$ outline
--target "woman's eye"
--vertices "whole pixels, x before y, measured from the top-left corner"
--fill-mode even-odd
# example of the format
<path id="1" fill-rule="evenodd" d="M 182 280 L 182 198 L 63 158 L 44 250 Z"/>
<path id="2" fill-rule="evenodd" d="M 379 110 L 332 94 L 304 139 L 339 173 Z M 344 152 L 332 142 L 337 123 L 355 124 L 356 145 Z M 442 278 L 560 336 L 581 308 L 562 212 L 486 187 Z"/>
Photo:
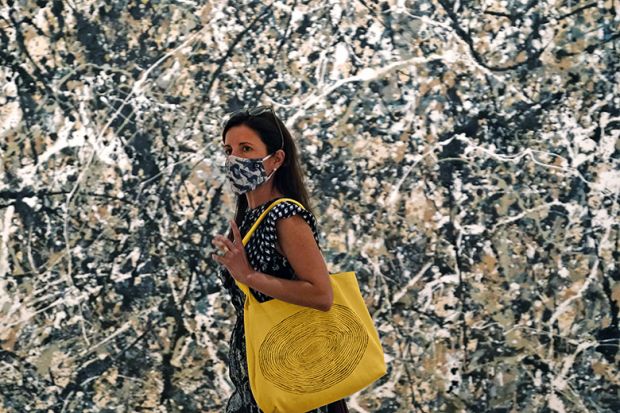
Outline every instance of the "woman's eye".
<path id="1" fill-rule="evenodd" d="M 250 151 L 252 148 L 248 146 L 244 146 L 243 149 L 244 152 Z"/>

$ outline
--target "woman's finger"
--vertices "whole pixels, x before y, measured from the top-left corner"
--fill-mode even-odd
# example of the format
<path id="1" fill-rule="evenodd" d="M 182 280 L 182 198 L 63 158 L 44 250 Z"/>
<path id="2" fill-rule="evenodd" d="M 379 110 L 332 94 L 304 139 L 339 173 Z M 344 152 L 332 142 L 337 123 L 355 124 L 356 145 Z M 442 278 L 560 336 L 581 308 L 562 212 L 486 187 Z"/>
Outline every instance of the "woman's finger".
<path id="1" fill-rule="evenodd" d="M 226 237 L 222 235 L 218 235 L 213 239 L 216 240 L 224 245 L 224 246 L 230 250 L 232 250 L 234 249 L 234 245 L 232 241 Z"/>
<path id="2" fill-rule="evenodd" d="M 213 239 L 212 242 L 213 245 L 217 248 L 225 253 L 229 251 L 229 249 L 223 242 L 218 239 Z"/>
<path id="3" fill-rule="evenodd" d="M 222 256 L 220 256 L 214 253 L 211 254 L 212 259 L 218 263 L 218 264 L 223 265 L 224 265 L 222 261 L 221 260 Z"/>
<path id="4" fill-rule="evenodd" d="M 230 220 L 232 231 L 233 229 L 234 240 L 239 243 L 242 244 L 242 239 L 239 228 L 234 220 Z"/>

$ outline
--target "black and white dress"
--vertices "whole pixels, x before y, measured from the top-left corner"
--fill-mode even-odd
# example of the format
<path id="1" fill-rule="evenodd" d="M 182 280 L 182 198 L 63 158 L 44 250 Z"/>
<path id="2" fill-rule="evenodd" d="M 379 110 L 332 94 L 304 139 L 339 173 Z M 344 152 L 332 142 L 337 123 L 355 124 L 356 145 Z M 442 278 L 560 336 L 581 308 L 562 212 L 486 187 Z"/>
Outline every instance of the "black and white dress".
<path id="1" fill-rule="evenodd" d="M 285 279 L 296 279 L 295 273 L 285 256 L 281 255 L 276 248 L 277 235 L 276 228 L 277 220 L 299 214 L 308 224 L 312 230 L 315 240 L 319 246 L 317 226 L 315 218 L 310 212 L 287 200 L 275 206 L 267 215 L 256 230 L 245 247 L 249 262 L 255 270 Z M 261 411 L 256 404 L 250 389 L 246 356 L 243 309 L 245 296 L 237 286 L 227 270 L 223 269 L 220 274 L 225 287 L 231 295 L 237 318 L 231 337 L 229 353 L 229 373 L 235 389 L 228 402 L 225 413 L 260 413 Z M 244 215 L 240 228 L 240 232 L 243 237 L 261 214 L 275 199 L 253 208 L 248 208 Z M 311 413 L 326 413 L 340 409 L 345 405 L 344 400 L 315 409 Z M 264 302 L 273 298 L 257 291 L 250 289 L 259 302 Z"/>

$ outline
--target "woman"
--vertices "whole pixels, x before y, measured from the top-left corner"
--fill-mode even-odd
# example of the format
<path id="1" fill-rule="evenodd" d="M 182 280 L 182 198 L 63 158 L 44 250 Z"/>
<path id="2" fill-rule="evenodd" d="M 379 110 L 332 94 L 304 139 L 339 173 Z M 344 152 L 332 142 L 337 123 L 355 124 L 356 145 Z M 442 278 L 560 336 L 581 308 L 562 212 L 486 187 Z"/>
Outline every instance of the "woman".
<path id="1" fill-rule="evenodd" d="M 213 259 L 224 267 L 220 275 L 231 296 L 237 315 L 236 323 L 231 336 L 229 359 L 230 377 L 236 387 L 226 407 L 226 413 L 260 413 L 250 389 L 246 357 L 243 316 L 244 293 L 235 284 L 235 280 L 247 285 L 258 300 L 262 302 L 275 298 L 284 301 L 325 311 L 332 307 L 333 295 L 326 264 L 318 245 L 318 234 L 316 221 L 309 207 L 307 190 L 304 185 L 296 148 L 288 130 L 270 107 L 259 107 L 251 110 L 236 112 L 229 117 L 222 132 L 224 150 L 227 156 L 227 177 L 237 198 L 235 219 L 230 221 L 231 229 L 227 237 L 220 235 L 214 237 L 213 244 L 221 250 L 221 255 L 212 254 Z M 262 212 L 275 200 L 282 197 L 293 198 L 305 206 L 305 210 L 288 201 L 280 203 L 270 211 L 244 247 L 241 240 Z M 312 411 L 313 413 L 348 412 L 344 399 Z"/>

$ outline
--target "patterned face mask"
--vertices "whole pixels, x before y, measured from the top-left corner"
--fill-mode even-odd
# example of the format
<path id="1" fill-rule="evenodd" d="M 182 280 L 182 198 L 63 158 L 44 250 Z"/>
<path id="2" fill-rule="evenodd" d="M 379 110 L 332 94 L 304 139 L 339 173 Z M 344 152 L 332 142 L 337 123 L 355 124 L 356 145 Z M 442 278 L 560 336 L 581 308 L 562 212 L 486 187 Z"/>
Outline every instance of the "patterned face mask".
<path id="1" fill-rule="evenodd" d="M 275 169 L 267 176 L 263 162 L 274 154 L 270 154 L 263 158 L 251 159 L 238 157 L 233 155 L 227 157 L 225 166 L 227 179 L 230 182 L 233 193 L 240 195 L 252 191 L 271 178 L 277 169 Z"/>

